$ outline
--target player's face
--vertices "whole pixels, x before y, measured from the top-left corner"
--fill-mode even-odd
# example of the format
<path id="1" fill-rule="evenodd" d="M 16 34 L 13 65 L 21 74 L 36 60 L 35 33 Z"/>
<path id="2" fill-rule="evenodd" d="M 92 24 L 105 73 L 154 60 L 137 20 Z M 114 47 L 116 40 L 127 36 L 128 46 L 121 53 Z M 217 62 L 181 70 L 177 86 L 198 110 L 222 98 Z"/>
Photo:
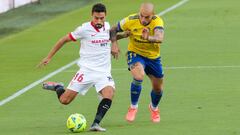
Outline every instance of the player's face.
<path id="1" fill-rule="evenodd" d="M 93 12 L 92 15 L 92 21 L 95 27 L 98 28 L 102 28 L 103 27 L 106 15 L 106 13 L 104 12 Z"/>
<path id="2" fill-rule="evenodd" d="M 154 14 L 150 13 L 140 12 L 139 15 L 140 13 L 139 17 L 141 24 L 145 26 L 149 24 L 151 22 L 153 15 Z"/>

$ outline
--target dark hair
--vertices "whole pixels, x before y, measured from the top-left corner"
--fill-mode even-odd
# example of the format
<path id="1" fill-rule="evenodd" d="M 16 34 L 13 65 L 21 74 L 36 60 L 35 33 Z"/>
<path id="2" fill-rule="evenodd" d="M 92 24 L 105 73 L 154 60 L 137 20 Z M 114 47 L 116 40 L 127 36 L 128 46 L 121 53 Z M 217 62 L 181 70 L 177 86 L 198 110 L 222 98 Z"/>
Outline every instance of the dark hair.
<path id="1" fill-rule="evenodd" d="M 95 12 L 105 12 L 106 14 L 106 9 L 105 5 L 101 4 L 102 3 L 98 3 L 94 5 L 93 5 L 92 9 L 92 13 Z"/>

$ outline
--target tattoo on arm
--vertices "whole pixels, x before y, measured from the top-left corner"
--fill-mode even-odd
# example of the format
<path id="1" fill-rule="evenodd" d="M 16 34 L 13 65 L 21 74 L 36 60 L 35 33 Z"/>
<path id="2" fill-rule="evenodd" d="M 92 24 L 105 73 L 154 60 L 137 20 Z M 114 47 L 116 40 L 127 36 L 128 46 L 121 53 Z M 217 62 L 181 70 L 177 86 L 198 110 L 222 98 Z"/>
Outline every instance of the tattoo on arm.
<path id="1" fill-rule="evenodd" d="M 117 35 L 117 40 L 118 40 L 129 37 L 130 35 L 130 31 L 126 31 L 122 32 L 118 32 Z"/>
<path id="2" fill-rule="evenodd" d="M 117 41 L 117 26 L 113 26 L 110 31 L 110 39 L 112 42 Z"/>
<path id="3" fill-rule="evenodd" d="M 162 29 L 155 29 L 154 31 L 154 35 L 153 36 L 149 36 L 148 39 L 148 41 L 155 43 L 162 43 L 163 41 L 164 34 L 164 30 Z"/>

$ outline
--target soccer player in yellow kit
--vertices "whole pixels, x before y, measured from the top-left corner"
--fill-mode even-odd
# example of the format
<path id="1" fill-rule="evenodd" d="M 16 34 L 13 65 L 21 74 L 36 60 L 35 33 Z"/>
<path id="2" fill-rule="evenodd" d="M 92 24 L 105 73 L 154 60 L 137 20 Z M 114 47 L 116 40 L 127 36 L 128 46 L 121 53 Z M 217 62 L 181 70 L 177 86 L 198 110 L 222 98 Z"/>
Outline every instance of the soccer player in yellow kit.
<path id="1" fill-rule="evenodd" d="M 133 81 L 131 83 L 131 89 L 130 87 L 131 95 L 131 104 L 129 108 L 126 116 L 126 120 L 130 122 L 134 121 L 137 112 L 138 106 L 138 101 L 141 91 L 142 87 L 141 87 L 145 73 L 151 81 L 152 85 L 152 89 L 150 94 L 151 98 L 151 101 L 149 105 L 149 109 L 151 114 L 151 120 L 154 122 L 160 122 L 160 113 L 158 105 L 162 96 L 163 90 L 163 73 L 160 54 L 160 46 L 163 40 L 164 34 L 164 30 L 163 23 L 162 19 L 158 16 L 154 14 L 154 5 L 151 3 L 143 3 L 140 8 L 140 12 L 136 14 L 131 15 L 118 22 L 117 26 L 112 27 L 110 32 L 112 44 L 112 53 L 114 57 L 118 57 L 119 51 L 117 40 L 117 32 L 126 32 L 130 33 L 129 38 L 128 50 L 127 54 L 129 70 L 130 70 L 133 77 Z"/>

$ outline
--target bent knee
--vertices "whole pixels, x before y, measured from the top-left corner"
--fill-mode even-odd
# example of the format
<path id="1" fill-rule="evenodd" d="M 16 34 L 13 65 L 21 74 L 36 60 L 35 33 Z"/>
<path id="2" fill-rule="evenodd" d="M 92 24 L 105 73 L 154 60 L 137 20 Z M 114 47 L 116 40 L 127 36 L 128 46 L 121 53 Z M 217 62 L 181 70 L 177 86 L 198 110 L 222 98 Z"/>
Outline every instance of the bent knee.
<path id="1" fill-rule="evenodd" d="M 100 92 L 103 98 L 113 99 L 114 95 L 114 88 L 113 88 L 109 86 L 109 87 L 104 88 L 101 92 Z"/>
<path id="2" fill-rule="evenodd" d="M 138 75 L 136 75 L 135 74 L 134 79 L 139 80 L 143 80 L 144 78 L 144 74 L 140 75 L 142 74 Z"/>
<path id="3" fill-rule="evenodd" d="M 131 72 L 134 79 L 139 80 L 143 80 L 144 78 L 145 73 L 143 68 L 139 69 L 135 68 L 137 69 L 132 69 Z"/>
<path id="4" fill-rule="evenodd" d="M 152 85 L 153 89 L 157 92 L 163 91 L 163 87 L 164 89 L 163 85 L 163 81 L 161 80 L 157 80 L 159 81 L 152 81 Z"/>
<path id="5" fill-rule="evenodd" d="M 143 80 L 144 78 L 145 73 L 143 72 L 132 72 L 132 75 L 135 80 Z"/>
<path id="6" fill-rule="evenodd" d="M 156 92 L 160 92 L 163 91 L 163 84 L 153 84 L 153 88 Z"/>
<path id="7" fill-rule="evenodd" d="M 110 91 L 106 93 L 103 95 L 103 98 L 113 99 L 114 95 L 114 91 Z"/>
<path id="8" fill-rule="evenodd" d="M 145 73 L 143 72 L 132 72 L 133 78 L 137 80 L 143 80 L 144 78 Z"/>

